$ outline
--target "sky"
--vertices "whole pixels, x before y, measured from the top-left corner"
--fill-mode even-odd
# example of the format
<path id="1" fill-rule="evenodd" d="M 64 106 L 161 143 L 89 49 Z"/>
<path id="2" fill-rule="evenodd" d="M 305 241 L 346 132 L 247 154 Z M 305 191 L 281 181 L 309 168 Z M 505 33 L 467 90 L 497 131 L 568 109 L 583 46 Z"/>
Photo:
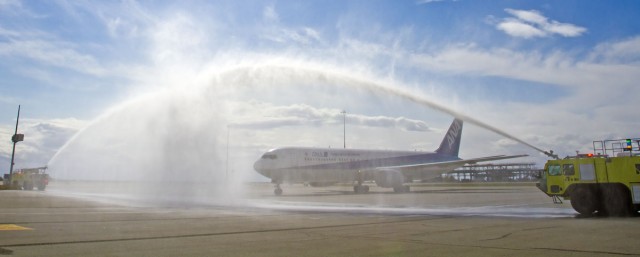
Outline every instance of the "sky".
<path id="1" fill-rule="evenodd" d="M 483 122 L 542 149 L 552 149 L 561 156 L 592 151 L 593 140 L 638 137 L 640 61 L 640 1 L 449 1 L 445 0 L 391 1 L 36 1 L 0 0 L 0 171 L 8 173 L 17 107 L 21 105 L 20 131 L 26 138 L 16 146 L 16 169 L 49 165 L 54 176 L 70 178 L 104 178 L 110 172 L 122 177 L 148 169 L 167 176 L 180 169 L 202 169 L 247 174 L 242 178 L 257 179 L 251 164 L 267 149 L 283 146 L 343 147 L 358 148 L 435 151 L 456 113 Z M 529 154 L 518 161 L 543 164 L 547 157 L 522 144 L 467 121 L 463 133 L 461 158 L 469 158 L 500 154 Z M 426 105 L 411 101 L 401 95 L 412 95 L 431 103 Z"/>

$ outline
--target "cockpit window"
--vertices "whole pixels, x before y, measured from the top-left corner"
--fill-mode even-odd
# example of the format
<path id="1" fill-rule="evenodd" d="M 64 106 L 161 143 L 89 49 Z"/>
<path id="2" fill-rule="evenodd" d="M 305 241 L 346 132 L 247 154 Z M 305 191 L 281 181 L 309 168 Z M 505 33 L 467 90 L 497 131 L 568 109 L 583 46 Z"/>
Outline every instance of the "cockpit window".
<path id="1" fill-rule="evenodd" d="M 275 154 L 264 154 L 262 157 L 262 159 L 277 159 L 277 155 Z"/>
<path id="2" fill-rule="evenodd" d="M 551 176 L 556 176 L 561 174 L 561 169 L 560 165 L 549 165 L 548 168 L 548 174 Z"/>
<path id="3" fill-rule="evenodd" d="M 572 164 L 564 164 L 563 167 L 564 175 L 574 175 L 575 173 L 574 165 Z"/>

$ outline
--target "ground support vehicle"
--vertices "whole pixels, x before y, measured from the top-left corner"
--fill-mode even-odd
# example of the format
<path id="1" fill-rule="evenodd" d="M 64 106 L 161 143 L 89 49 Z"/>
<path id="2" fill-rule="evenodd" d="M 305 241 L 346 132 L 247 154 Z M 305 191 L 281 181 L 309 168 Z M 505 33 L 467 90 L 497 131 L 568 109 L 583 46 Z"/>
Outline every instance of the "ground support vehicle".
<path id="1" fill-rule="evenodd" d="M 41 167 L 37 168 L 22 169 L 15 171 L 10 177 L 9 174 L 5 174 L 4 179 L 5 183 L 11 181 L 10 189 L 18 190 L 32 190 L 36 188 L 41 191 L 45 190 L 45 189 L 49 182 L 49 177 L 46 171 L 47 167 Z"/>
<path id="2" fill-rule="evenodd" d="M 546 163 L 537 187 L 549 196 L 554 198 L 554 202 L 561 203 L 560 197 L 566 200 L 570 200 L 572 207 L 579 213 L 585 215 L 599 214 L 613 216 L 637 215 L 640 208 L 640 155 L 633 152 L 633 147 L 629 147 L 624 144 L 615 143 L 615 141 L 630 141 L 628 140 L 607 140 L 605 141 L 594 141 L 594 154 L 580 154 L 562 159 L 550 160 Z M 607 152 L 611 152 L 616 157 L 610 157 Z M 632 141 L 640 144 L 640 140 L 636 139 Z M 611 143 L 611 147 L 606 145 Z"/>

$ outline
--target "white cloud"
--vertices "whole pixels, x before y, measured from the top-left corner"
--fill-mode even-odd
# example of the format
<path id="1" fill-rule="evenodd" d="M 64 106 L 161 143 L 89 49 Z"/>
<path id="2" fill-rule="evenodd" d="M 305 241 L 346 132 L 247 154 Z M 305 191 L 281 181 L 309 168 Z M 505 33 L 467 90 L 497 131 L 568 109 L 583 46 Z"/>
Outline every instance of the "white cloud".
<path id="1" fill-rule="evenodd" d="M 551 21 L 553 22 L 544 25 L 544 30 L 549 31 L 549 32 L 559 34 L 566 37 L 576 37 L 582 35 L 585 31 L 586 33 L 586 28 L 581 27 L 571 24 L 564 23 L 560 23 L 555 21 Z"/>
<path id="2" fill-rule="evenodd" d="M 115 17 L 117 18 L 112 18 L 107 20 L 106 23 L 109 33 L 112 37 L 117 37 L 119 28 L 122 27 L 123 22 L 121 18 L 119 17 Z"/>
<path id="3" fill-rule="evenodd" d="M 418 5 L 430 4 L 440 2 L 447 1 L 445 0 L 419 0 L 415 2 Z M 454 1 L 458 1 L 456 0 L 451 0 Z"/>
<path id="4" fill-rule="evenodd" d="M 197 23 L 190 14 L 179 13 L 173 16 L 155 24 L 155 28 L 150 31 L 150 35 L 153 43 L 153 48 L 149 51 L 154 61 L 168 64 L 175 63 L 179 65 L 196 62 L 199 57 L 207 56 L 205 45 L 209 37 L 202 27 L 197 25 Z"/>
<path id="5" fill-rule="evenodd" d="M 533 10 L 528 11 L 524 10 L 520 10 L 508 9 L 508 8 L 504 10 L 519 19 L 525 22 L 533 23 L 539 25 L 543 25 L 548 23 L 548 19 L 541 14 L 537 11 Z"/>
<path id="6" fill-rule="evenodd" d="M 138 39 L 143 33 L 144 28 L 148 28 L 154 24 L 160 22 L 161 19 L 157 19 L 154 15 L 159 15 L 156 13 L 151 14 L 147 9 L 146 11 L 137 1 L 122 1 L 115 5 L 105 2 L 64 1 L 55 2 L 66 12 L 68 16 L 73 17 L 78 23 L 93 22 L 89 19 L 97 18 L 102 21 L 107 33 L 112 37 L 119 40 L 134 39 Z"/>
<path id="7" fill-rule="evenodd" d="M 581 35 L 587 31 L 588 29 L 567 23 L 563 23 L 553 20 L 549 21 L 549 19 L 544 16 L 539 12 L 535 10 L 525 10 L 505 9 L 506 12 L 514 16 L 516 18 L 506 18 L 501 22 L 496 25 L 497 29 L 501 30 L 510 35 L 516 37 L 528 38 L 537 37 L 544 37 L 556 34 L 566 37 L 576 37 Z"/>
<path id="8" fill-rule="evenodd" d="M 271 41 L 283 44 L 289 43 L 293 43 L 305 45 L 309 45 L 310 43 L 320 41 L 320 33 L 316 30 L 310 27 L 303 26 L 299 27 L 290 27 L 280 24 L 279 20 L 279 16 L 272 4 L 263 8 L 263 19 L 265 22 L 260 37 Z"/>
<path id="9" fill-rule="evenodd" d="M 65 119 L 51 119 L 47 120 L 25 119 L 21 119 L 18 132 L 25 135 L 24 141 L 20 142 L 16 145 L 16 168 L 25 168 L 38 167 L 46 165 L 51 157 L 57 152 L 60 147 L 78 131 L 85 126 L 88 122 L 72 118 Z M 7 168 L 10 163 L 12 144 L 11 140 L 0 140 L 0 165 Z M 10 139 L 14 132 L 15 127 L 6 125 L 0 127 L 0 138 L 5 139 Z"/>
<path id="10" fill-rule="evenodd" d="M 598 45 L 590 55 L 590 60 L 594 62 L 600 61 L 606 63 L 625 63 L 629 64 L 640 65 L 640 35 L 626 40 L 619 41 L 603 43 Z"/>
<path id="11" fill-rule="evenodd" d="M 276 11 L 275 12 L 275 7 L 272 5 L 265 7 L 263 11 L 263 16 L 266 21 L 275 22 L 279 21 L 279 17 Z"/>
<path id="12" fill-rule="evenodd" d="M 502 30 L 508 34 L 517 37 L 529 38 L 534 37 L 541 37 L 546 35 L 545 32 L 529 24 L 522 22 L 518 20 L 506 20 L 497 25 L 498 29 Z"/>
<path id="13" fill-rule="evenodd" d="M 260 130 L 291 126 L 308 126 L 315 127 L 331 125 L 342 125 L 344 117 L 340 109 L 316 108 L 306 104 L 297 104 L 285 106 L 275 106 L 271 104 L 251 101 L 247 103 L 236 103 L 235 112 L 232 116 L 236 118 L 232 126 L 239 128 L 248 128 Z M 433 130 L 423 121 L 402 117 L 371 116 L 360 114 L 355 114 L 347 113 L 346 120 L 348 126 L 355 126 L 375 128 L 395 128 L 407 131 L 413 131 L 426 132 Z"/>
<path id="14" fill-rule="evenodd" d="M 0 34 L 6 38 L 6 41 L 0 43 L 0 56 L 17 57 L 30 59 L 49 66 L 58 67 L 96 76 L 104 76 L 107 72 L 92 55 L 79 52 L 74 44 L 62 41 L 58 41 L 54 37 L 38 31 L 20 33 L 8 30 L 3 30 Z"/>
<path id="15" fill-rule="evenodd" d="M 314 39 L 318 41 L 320 40 L 320 33 L 312 28 L 306 27 L 305 26 L 302 30 L 304 31 L 304 33 L 308 39 L 309 38 Z"/>
<path id="16" fill-rule="evenodd" d="M 612 47 L 608 44 L 594 48 L 594 55 L 610 57 L 607 63 L 596 61 L 594 57 L 583 59 L 579 59 L 567 53 L 557 51 L 545 54 L 536 51 L 526 52 L 513 50 L 505 48 L 481 49 L 474 45 L 454 45 L 443 49 L 432 55 L 424 54 L 410 54 L 407 58 L 416 67 L 430 71 L 439 71 L 480 76 L 494 76 L 570 87 L 583 89 L 588 85 L 602 87 L 602 85 L 615 85 L 619 87 L 629 88 L 634 86 L 640 72 L 640 65 L 631 65 L 621 62 L 626 54 L 634 54 L 637 49 L 633 47 Z M 614 45 L 627 45 L 623 41 Z"/>
<path id="17" fill-rule="evenodd" d="M 288 43 L 292 43 L 304 45 L 308 45 L 314 42 L 318 42 L 321 40 L 320 33 L 312 28 L 307 27 L 297 28 L 289 28 L 277 26 L 269 26 L 265 28 L 261 36 L 263 38 L 275 42 L 284 44 Z"/>

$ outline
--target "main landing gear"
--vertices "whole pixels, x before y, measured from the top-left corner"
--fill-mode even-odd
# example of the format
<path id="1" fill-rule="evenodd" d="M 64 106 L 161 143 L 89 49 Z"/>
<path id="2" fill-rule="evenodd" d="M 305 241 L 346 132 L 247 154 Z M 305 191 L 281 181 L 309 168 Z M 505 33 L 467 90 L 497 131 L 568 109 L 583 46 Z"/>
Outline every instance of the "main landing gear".
<path id="1" fill-rule="evenodd" d="M 278 196 L 282 195 L 283 191 L 280 186 L 280 184 L 275 184 L 274 194 L 277 196 Z"/>
<path id="2" fill-rule="evenodd" d="M 358 171 L 356 175 L 356 185 L 354 185 L 353 189 L 356 194 L 361 193 L 365 193 L 369 192 L 369 186 L 365 185 L 361 185 L 364 183 L 364 176 L 363 172 L 359 171 Z"/>

